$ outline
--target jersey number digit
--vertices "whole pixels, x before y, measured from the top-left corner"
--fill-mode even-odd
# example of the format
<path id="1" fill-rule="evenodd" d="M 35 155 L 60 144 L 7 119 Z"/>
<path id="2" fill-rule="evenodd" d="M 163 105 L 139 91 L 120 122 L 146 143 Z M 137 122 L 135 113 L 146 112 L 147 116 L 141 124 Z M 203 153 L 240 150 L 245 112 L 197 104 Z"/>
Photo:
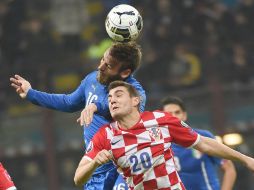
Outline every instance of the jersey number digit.
<path id="1" fill-rule="evenodd" d="M 150 168 L 152 165 L 150 157 L 148 153 L 146 152 L 144 152 L 140 154 L 140 158 L 139 159 L 136 155 L 132 155 L 130 158 L 130 161 L 132 165 L 132 168 L 133 172 L 137 172 L 141 170 L 141 167 L 145 168 L 146 169 Z M 138 165 L 141 160 L 141 166 L 140 166 Z"/>
<path id="2" fill-rule="evenodd" d="M 98 96 L 93 94 L 94 93 L 89 92 L 89 95 L 86 102 L 86 106 L 92 103 L 93 101 L 98 99 Z"/>
<path id="3" fill-rule="evenodd" d="M 125 184 L 123 183 L 119 183 L 119 184 L 114 186 L 113 190 L 125 190 L 127 188 Z"/>

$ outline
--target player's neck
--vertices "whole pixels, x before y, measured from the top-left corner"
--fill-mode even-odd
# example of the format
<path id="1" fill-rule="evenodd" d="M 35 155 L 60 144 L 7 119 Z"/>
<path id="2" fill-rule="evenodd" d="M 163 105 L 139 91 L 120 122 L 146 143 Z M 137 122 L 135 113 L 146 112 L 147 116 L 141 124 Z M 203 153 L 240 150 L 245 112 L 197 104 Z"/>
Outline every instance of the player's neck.
<path id="1" fill-rule="evenodd" d="M 125 116 L 117 120 L 118 123 L 120 128 L 123 129 L 127 130 L 131 128 L 139 122 L 140 118 L 140 113 L 137 111 L 133 112 L 132 113 Z"/>

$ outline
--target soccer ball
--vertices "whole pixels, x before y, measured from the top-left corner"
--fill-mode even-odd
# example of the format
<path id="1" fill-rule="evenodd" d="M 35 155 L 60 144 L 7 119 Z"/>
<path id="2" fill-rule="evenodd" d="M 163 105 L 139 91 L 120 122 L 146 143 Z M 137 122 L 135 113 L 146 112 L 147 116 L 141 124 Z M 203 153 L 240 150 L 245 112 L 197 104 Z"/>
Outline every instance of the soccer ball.
<path id="1" fill-rule="evenodd" d="M 143 25 L 143 21 L 141 16 L 137 10 L 132 6 L 125 4 L 121 4 L 112 8 L 108 14 L 106 18 L 105 23 L 106 30 L 109 36 L 114 40 L 120 42 L 126 42 L 137 39 L 142 29 Z"/>

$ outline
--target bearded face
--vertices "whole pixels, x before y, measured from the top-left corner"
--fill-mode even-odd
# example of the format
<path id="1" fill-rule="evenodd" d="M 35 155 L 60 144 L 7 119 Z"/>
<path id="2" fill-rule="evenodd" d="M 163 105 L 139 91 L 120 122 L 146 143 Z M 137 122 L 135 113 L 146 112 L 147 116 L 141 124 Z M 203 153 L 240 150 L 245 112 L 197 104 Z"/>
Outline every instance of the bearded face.
<path id="1" fill-rule="evenodd" d="M 120 74 L 116 73 L 118 74 L 112 75 L 108 73 L 104 73 L 100 71 L 99 71 L 97 76 L 97 80 L 102 84 L 104 85 L 108 85 L 112 82 L 116 80 L 123 80 Z"/>
<path id="2" fill-rule="evenodd" d="M 121 78 L 121 74 L 120 70 L 121 64 L 114 58 L 110 55 L 110 50 L 107 50 L 104 54 L 103 58 L 102 58 L 98 67 L 98 72 L 97 79 L 101 84 L 106 85 L 110 84 L 112 81 L 119 80 L 123 80 L 122 76 Z"/>

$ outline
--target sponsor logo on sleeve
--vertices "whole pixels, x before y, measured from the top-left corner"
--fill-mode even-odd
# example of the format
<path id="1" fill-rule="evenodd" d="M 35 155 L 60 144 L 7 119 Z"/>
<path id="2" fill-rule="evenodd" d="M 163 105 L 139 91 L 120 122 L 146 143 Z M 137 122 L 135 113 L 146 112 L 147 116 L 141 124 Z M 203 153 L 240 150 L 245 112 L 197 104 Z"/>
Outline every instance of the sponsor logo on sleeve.
<path id="1" fill-rule="evenodd" d="M 87 147 L 86 151 L 87 153 L 91 151 L 93 148 L 93 143 L 94 142 L 90 141 Z"/>

